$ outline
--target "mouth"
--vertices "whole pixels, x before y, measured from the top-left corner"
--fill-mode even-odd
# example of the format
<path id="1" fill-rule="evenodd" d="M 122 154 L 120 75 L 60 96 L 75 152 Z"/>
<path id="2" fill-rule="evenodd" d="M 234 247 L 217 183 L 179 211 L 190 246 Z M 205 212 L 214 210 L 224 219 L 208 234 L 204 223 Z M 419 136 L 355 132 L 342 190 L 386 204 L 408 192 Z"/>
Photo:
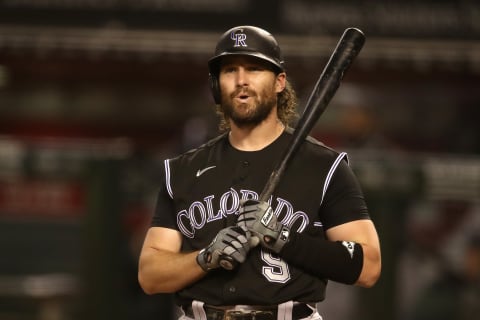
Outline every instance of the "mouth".
<path id="1" fill-rule="evenodd" d="M 241 102 L 245 102 L 249 100 L 248 99 L 251 97 L 247 94 L 240 94 L 236 96 L 236 99 Z"/>
<path id="2" fill-rule="evenodd" d="M 243 90 L 239 92 L 237 92 L 234 96 L 234 98 L 241 103 L 245 103 L 249 100 L 248 99 L 252 97 L 252 94 L 247 91 L 249 90 Z"/>

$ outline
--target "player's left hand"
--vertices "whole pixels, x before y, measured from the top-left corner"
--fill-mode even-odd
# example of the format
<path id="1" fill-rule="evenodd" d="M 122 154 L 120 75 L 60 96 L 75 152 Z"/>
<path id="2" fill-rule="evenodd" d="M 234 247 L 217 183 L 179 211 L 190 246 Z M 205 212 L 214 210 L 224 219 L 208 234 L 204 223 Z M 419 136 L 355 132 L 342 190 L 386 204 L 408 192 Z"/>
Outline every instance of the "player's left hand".
<path id="1" fill-rule="evenodd" d="M 255 200 L 248 200 L 240 204 L 239 215 L 237 221 L 237 225 L 241 227 L 246 231 L 251 232 L 252 238 L 257 237 L 263 247 L 267 248 L 277 253 L 279 253 L 289 238 L 290 230 L 288 227 L 280 223 L 269 204 L 267 202 Z"/>

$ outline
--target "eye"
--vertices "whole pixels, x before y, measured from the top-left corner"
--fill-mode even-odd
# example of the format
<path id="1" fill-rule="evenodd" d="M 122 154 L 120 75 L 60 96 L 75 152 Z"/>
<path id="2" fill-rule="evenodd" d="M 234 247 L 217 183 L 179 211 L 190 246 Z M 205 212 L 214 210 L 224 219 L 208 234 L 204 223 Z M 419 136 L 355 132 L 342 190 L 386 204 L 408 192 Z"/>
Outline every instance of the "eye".
<path id="1" fill-rule="evenodd" d="M 251 65 L 247 66 L 247 68 L 246 69 L 253 72 L 258 71 L 264 71 L 265 69 L 266 68 L 261 65 L 258 65 L 254 64 L 256 65 Z"/>
<path id="2" fill-rule="evenodd" d="M 222 67 L 221 72 L 224 73 L 230 73 L 235 72 L 236 68 L 232 65 L 226 65 Z"/>

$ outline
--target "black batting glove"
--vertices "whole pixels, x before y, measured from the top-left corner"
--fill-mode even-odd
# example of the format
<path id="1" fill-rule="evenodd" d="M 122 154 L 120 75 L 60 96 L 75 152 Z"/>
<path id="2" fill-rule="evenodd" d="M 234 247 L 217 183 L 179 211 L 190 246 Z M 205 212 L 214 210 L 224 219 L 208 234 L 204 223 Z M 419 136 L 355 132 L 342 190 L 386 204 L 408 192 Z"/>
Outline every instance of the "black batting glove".
<path id="1" fill-rule="evenodd" d="M 220 230 L 211 243 L 205 248 L 200 251 L 196 258 L 197 262 L 203 270 L 207 272 L 218 267 L 223 267 L 224 269 L 231 270 L 240 263 L 244 262 L 249 251 L 250 247 L 246 232 L 238 226 L 232 226 Z"/>
<path id="2" fill-rule="evenodd" d="M 239 226 L 246 231 L 250 232 L 253 238 L 257 237 L 262 246 L 271 250 L 276 253 L 279 253 L 288 241 L 290 233 L 290 229 L 286 226 L 280 223 L 269 204 L 264 201 L 252 200 L 248 200 L 241 203 L 239 211 L 239 216 L 237 220 L 237 226 Z M 250 241 L 251 245 L 254 241 Z"/>

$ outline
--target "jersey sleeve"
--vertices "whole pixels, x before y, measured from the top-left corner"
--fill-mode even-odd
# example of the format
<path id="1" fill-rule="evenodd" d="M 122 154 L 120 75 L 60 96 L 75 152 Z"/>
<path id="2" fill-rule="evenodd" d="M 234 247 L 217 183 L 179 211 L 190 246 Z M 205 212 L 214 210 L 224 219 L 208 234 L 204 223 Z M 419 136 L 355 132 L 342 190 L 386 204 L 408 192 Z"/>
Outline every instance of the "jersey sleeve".
<path id="1" fill-rule="evenodd" d="M 165 163 L 164 169 L 161 174 L 161 183 L 157 197 L 155 208 L 151 223 L 151 227 L 164 227 L 173 229 L 177 229 L 176 219 L 174 213 L 175 212 L 174 207 L 173 195 L 170 183 L 170 165 L 169 160 L 165 160 L 164 165 Z"/>
<path id="2" fill-rule="evenodd" d="M 345 159 L 339 162 L 334 171 L 329 182 L 323 199 L 321 208 L 322 222 L 326 229 L 351 221 L 365 219 L 370 219 L 366 202 L 360 185 L 355 175 Z"/>

